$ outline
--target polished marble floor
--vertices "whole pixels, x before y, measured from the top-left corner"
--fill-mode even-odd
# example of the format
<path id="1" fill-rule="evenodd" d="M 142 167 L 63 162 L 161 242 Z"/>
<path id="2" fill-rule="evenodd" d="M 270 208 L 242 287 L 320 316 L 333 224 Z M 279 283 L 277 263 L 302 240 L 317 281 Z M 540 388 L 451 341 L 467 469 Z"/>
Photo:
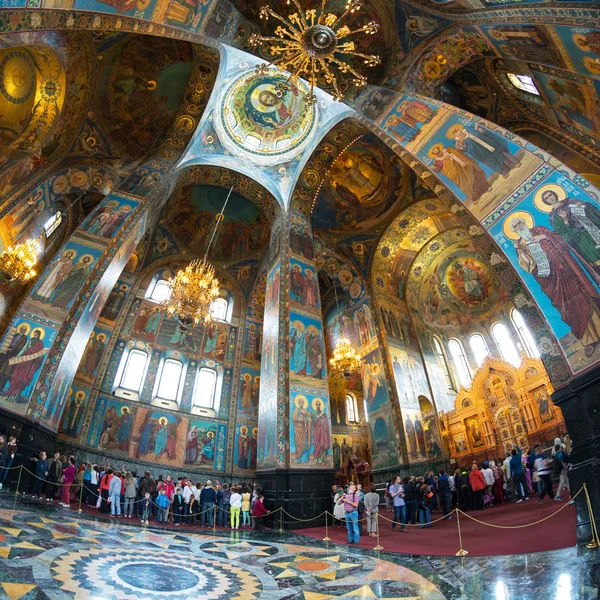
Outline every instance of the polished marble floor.
<path id="1" fill-rule="evenodd" d="M 458 558 L 380 553 L 318 541 L 294 533 L 260 532 L 194 533 L 141 527 L 132 522 L 103 520 L 9 494 L 0 494 L 0 597 L 15 600 L 52 599 L 128 600 L 279 599 L 317 600 L 342 597 L 348 600 L 370 598 L 413 600 L 589 600 L 599 597 L 594 578 L 595 552 L 574 548 L 542 553 L 492 557 Z"/>

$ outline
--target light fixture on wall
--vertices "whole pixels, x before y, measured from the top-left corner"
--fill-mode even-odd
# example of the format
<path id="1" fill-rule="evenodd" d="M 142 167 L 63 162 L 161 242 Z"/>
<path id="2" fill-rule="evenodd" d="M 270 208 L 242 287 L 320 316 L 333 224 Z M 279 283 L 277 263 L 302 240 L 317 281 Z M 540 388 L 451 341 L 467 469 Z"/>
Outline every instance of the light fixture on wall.
<path id="1" fill-rule="evenodd" d="M 180 329 L 185 329 L 196 326 L 202 322 L 206 323 L 211 320 L 210 309 L 211 303 L 219 297 L 220 283 L 216 277 L 214 267 L 208 260 L 208 255 L 220 224 L 223 219 L 226 206 L 233 190 L 233 185 L 227 196 L 221 211 L 216 218 L 215 227 L 202 260 L 194 260 L 184 269 L 178 271 L 176 276 L 170 281 L 171 295 L 160 304 L 169 318 L 177 317 L 180 323 Z"/>
<path id="2" fill-rule="evenodd" d="M 340 16 L 325 12 L 327 0 L 322 0 L 320 10 L 302 8 L 297 0 L 288 0 L 287 4 L 293 3 L 298 11 L 285 18 L 278 14 L 268 6 L 263 6 L 260 10 L 260 17 L 266 21 L 271 16 L 283 23 L 275 29 L 275 36 L 265 36 L 255 33 L 250 37 L 249 42 L 252 46 L 261 46 L 265 43 L 269 44 L 268 51 L 275 58 L 271 64 L 292 74 L 288 80 L 303 77 L 310 83 L 310 95 L 307 100 L 313 103 L 317 101 L 313 92 L 320 72 L 328 84 L 333 86 L 335 100 L 343 101 L 345 89 L 349 84 L 361 88 L 367 84 L 367 79 L 353 68 L 349 62 L 352 56 L 362 60 L 363 64 L 369 67 L 378 66 L 381 57 L 357 52 L 355 42 L 341 40 L 363 33 L 369 35 L 375 34 L 379 29 L 379 24 L 372 20 L 353 30 L 342 22 L 349 16 L 357 12 L 361 7 L 361 0 L 348 0 L 344 13 Z M 291 89 L 285 84 L 279 86 L 278 96 L 281 97 Z M 269 64 L 257 65 L 258 74 L 265 74 L 268 70 Z"/>
<path id="3" fill-rule="evenodd" d="M 348 340 L 342 336 L 335 346 L 333 350 L 332 356 L 329 361 L 332 372 L 342 374 L 347 378 L 360 369 L 361 361 L 360 355 L 356 351 Z M 339 306 L 335 284 L 334 285 L 334 292 L 337 310 L 339 316 Z"/>
<path id="4" fill-rule="evenodd" d="M 0 270 L 5 280 L 17 282 L 21 284 L 25 284 L 36 276 L 37 272 L 35 268 L 38 262 L 38 255 L 41 249 L 38 240 L 29 239 L 22 243 L 10 247 L 0 255 Z"/>

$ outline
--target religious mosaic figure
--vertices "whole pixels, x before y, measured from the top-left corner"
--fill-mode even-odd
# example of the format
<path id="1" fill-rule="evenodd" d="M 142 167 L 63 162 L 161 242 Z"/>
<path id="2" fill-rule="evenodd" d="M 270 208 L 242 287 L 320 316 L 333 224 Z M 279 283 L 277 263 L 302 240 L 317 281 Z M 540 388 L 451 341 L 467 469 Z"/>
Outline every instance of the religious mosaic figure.
<path id="1" fill-rule="evenodd" d="M 76 254 L 75 250 L 67 250 L 60 259 L 54 262 L 51 266 L 49 271 L 38 289 L 34 292 L 33 297 L 45 302 L 49 302 L 55 290 L 58 283 L 64 279 L 71 270 Z"/>
<path id="2" fill-rule="evenodd" d="M 10 401 L 18 402 L 24 390 L 30 386 L 49 349 L 44 347 L 42 339 L 43 330 L 37 328 L 32 331 L 30 338 L 17 355 L 11 357 L 8 361 L 9 367 L 14 367 L 8 378 L 9 387 L 4 393 Z"/>
<path id="3" fill-rule="evenodd" d="M 295 402 L 296 407 L 292 415 L 294 438 L 295 454 L 296 462 L 301 463 L 305 463 L 309 461 L 309 456 L 311 440 L 311 423 L 310 416 L 306 408 L 306 398 L 303 396 L 297 396 Z"/>
<path id="4" fill-rule="evenodd" d="M 2 391 L 9 380 L 16 365 L 10 363 L 10 360 L 18 355 L 22 351 L 28 340 L 27 334 L 28 330 L 28 326 L 22 323 L 17 330 L 13 332 L 12 339 L 10 335 L 6 339 L 3 351 L 0 354 L 0 392 Z"/>
<path id="5" fill-rule="evenodd" d="M 243 425 L 240 429 L 240 434 L 239 434 L 237 443 L 238 445 L 238 459 L 237 464 L 239 469 L 248 469 L 250 465 L 249 455 L 250 453 L 250 440 L 248 435 L 248 428 Z"/>
<path id="6" fill-rule="evenodd" d="M 596 273 L 600 274 L 600 212 L 597 207 L 590 203 L 573 198 L 565 197 L 561 200 L 556 190 L 551 188 L 542 192 L 541 199 L 544 204 L 552 208 L 549 216 L 554 230 Z"/>
<path id="7" fill-rule="evenodd" d="M 106 347 L 106 335 L 103 333 L 99 333 L 93 336 L 91 340 L 89 341 L 81 363 L 81 370 L 88 375 L 95 376 L 98 367 L 102 356 Z"/>
<path id="8" fill-rule="evenodd" d="M 111 321 L 115 321 L 124 303 L 127 296 L 128 286 L 126 285 L 120 285 L 118 290 L 112 290 L 100 315 L 101 317 Z"/>
<path id="9" fill-rule="evenodd" d="M 79 430 L 80 423 L 84 413 L 84 403 L 86 396 L 85 392 L 80 390 L 76 392 L 75 397 L 70 399 L 63 424 L 63 430 L 69 437 L 77 437 Z"/>
<path id="10" fill-rule="evenodd" d="M 314 405 L 314 411 L 312 415 L 313 449 L 313 455 L 317 464 L 324 464 L 327 459 L 328 452 L 330 445 L 330 438 L 329 425 L 326 413 L 322 410 L 323 404 L 319 398 L 315 398 L 313 403 Z"/>
<path id="11" fill-rule="evenodd" d="M 527 272 L 532 274 L 563 320 L 571 329 L 572 334 L 584 344 L 586 357 L 591 357 L 600 341 L 600 317 L 598 305 L 600 297 L 596 289 L 580 264 L 574 257 L 569 247 L 560 235 L 543 226 L 533 226 L 533 220 L 527 215 L 528 224 L 523 216 L 513 216 L 510 220 L 510 229 L 517 235 L 513 242 L 517 252 L 519 265 Z"/>
<path id="12" fill-rule="evenodd" d="M 79 262 L 71 267 L 68 275 L 58 282 L 50 300 L 53 306 L 66 310 L 72 300 L 76 295 L 92 270 L 92 256 L 85 255 L 80 258 Z"/>

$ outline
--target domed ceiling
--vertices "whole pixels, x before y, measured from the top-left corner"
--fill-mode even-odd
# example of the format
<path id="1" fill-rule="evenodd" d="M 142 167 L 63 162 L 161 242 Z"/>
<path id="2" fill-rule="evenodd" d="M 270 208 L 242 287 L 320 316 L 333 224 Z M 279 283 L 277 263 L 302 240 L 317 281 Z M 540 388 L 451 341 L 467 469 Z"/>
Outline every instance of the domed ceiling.
<path id="1" fill-rule="evenodd" d="M 204 255 L 216 223 L 216 216 L 221 210 L 230 189 L 209 185 L 189 185 L 177 190 L 165 206 L 164 213 L 166 225 L 180 243 L 187 247 L 196 256 Z M 270 233 L 270 218 L 253 201 L 233 191 L 227 203 L 224 220 L 222 221 L 210 251 L 210 259 L 230 262 L 242 258 L 251 258 L 261 254 L 268 245 Z"/>
<path id="2" fill-rule="evenodd" d="M 142 157 L 164 139 L 182 103 L 192 68 L 193 51 L 189 43 L 160 37 L 142 36 L 127 36 L 107 53 L 98 87 L 97 104 L 104 129 L 123 151 L 131 157 Z"/>
<path id="3" fill-rule="evenodd" d="M 476 317 L 480 318 L 489 313 L 497 304 L 499 299 L 505 299 L 505 291 L 483 257 L 474 246 L 465 230 L 458 227 L 442 232 L 425 244 L 411 265 L 407 279 L 405 296 L 410 310 L 424 322 L 437 328 L 450 328 L 466 324 Z"/>
<path id="4" fill-rule="evenodd" d="M 393 207 L 398 207 L 397 203 L 406 197 L 408 189 L 408 172 L 401 160 L 373 134 L 368 133 L 351 144 L 338 156 L 329 169 L 317 197 L 312 213 L 313 227 L 342 235 L 361 233 L 376 227 L 390 215 Z"/>

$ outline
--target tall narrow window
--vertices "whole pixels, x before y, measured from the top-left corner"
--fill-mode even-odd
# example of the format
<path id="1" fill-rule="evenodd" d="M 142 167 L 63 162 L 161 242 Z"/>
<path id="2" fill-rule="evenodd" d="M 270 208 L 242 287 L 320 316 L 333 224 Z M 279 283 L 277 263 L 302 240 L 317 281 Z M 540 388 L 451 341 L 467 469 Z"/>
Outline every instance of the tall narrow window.
<path id="1" fill-rule="evenodd" d="M 454 387 L 448 363 L 444 352 L 441 343 L 437 337 L 433 336 L 434 348 L 438 359 L 438 363 L 443 366 L 444 374 L 448 388 L 453 390 Z"/>
<path id="2" fill-rule="evenodd" d="M 539 92 L 535 84 L 530 76 L 525 75 L 521 75 L 510 73 L 506 73 L 509 79 L 513 86 L 520 90 L 539 96 Z"/>
<path id="3" fill-rule="evenodd" d="M 449 342 L 449 347 L 461 384 L 465 387 L 471 386 L 472 378 L 469 367 L 462 344 L 457 339 L 451 339 Z"/>
<path id="4" fill-rule="evenodd" d="M 521 314 L 516 309 L 512 309 L 511 315 L 513 322 L 521 340 L 529 356 L 536 358 L 540 358 L 540 354 L 534 339 L 525 322 Z"/>
<path id="5" fill-rule="evenodd" d="M 355 423 L 359 421 L 358 409 L 357 402 L 355 396 L 351 394 L 346 394 L 346 410 L 347 418 L 348 422 L 355 422 Z"/>
<path id="6" fill-rule="evenodd" d="M 492 333 L 501 355 L 504 361 L 505 361 L 516 367 L 520 366 L 521 362 L 521 358 L 508 329 L 503 323 L 496 323 L 492 328 Z"/>
<path id="7" fill-rule="evenodd" d="M 211 303 L 209 312 L 212 319 L 216 320 L 225 321 L 227 320 L 227 315 L 229 306 L 229 302 L 224 298 L 218 297 Z"/>
<path id="8" fill-rule="evenodd" d="M 146 364 L 148 356 L 146 352 L 134 348 L 129 353 L 125 367 L 121 378 L 120 387 L 134 391 L 139 393 L 141 386 L 144 375 Z"/>
<path id="9" fill-rule="evenodd" d="M 62 221 L 62 214 L 60 210 L 58 212 L 51 216 L 46 222 L 43 227 L 45 232 L 46 238 L 49 238 L 56 229 L 58 228 Z"/>
<path id="10" fill-rule="evenodd" d="M 199 369 L 197 378 L 195 395 L 194 396 L 194 406 L 196 406 L 213 409 L 215 404 L 215 400 L 217 379 L 217 374 L 215 370 L 205 367 Z"/>
<path id="11" fill-rule="evenodd" d="M 176 401 L 177 401 L 183 367 L 182 363 L 180 361 L 168 358 L 164 361 L 156 396 L 162 399 Z"/>
<path id="12" fill-rule="evenodd" d="M 478 366 L 482 365 L 486 357 L 489 356 L 489 351 L 485 340 L 481 334 L 476 333 L 476 334 L 471 335 L 469 342 L 470 347 L 472 351 Z"/>
<path id="13" fill-rule="evenodd" d="M 169 298 L 171 294 L 171 289 L 169 284 L 166 280 L 160 279 L 155 284 L 149 297 L 149 299 L 153 300 L 157 302 L 161 302 Z"/>

